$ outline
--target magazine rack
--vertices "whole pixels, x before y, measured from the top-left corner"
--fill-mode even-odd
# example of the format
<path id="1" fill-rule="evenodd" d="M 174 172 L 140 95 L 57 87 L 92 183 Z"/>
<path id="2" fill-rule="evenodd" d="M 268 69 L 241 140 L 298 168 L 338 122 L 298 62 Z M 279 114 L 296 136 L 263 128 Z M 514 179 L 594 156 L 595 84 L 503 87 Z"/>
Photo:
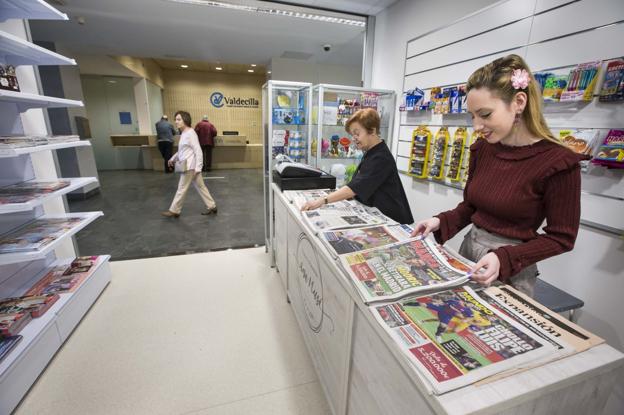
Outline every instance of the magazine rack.
<path id="1" fill-rule="evenodd" d="M 423 376 L 402 353 L 398 345 L 375 319 L 373 315 L 326 246 L 303 219 L 301 214 L 282 192 L 275 191 L 275 246 L 280 276 L 286 287 L 286 292 L 333 415 L 355 414 L 360 415 L 417 413 L 422 414 L 512 413 L 533 414 L 601 413 L 624 367 L 624 354 L 605 344 L 601 344 L 583 352 L 483 384 L 473 384 L 439 395 L 433 395 Z"/>
<path id="2" fill-rule="evenodd" d="M 22 339 L 17 345 L 0 363 L 0 413 L 11 413 L 110 281 L 109 256 L 101 256 L 93 267 L 90 275 L 74 292 L 61 294 L 59 300 L 44 314 L 28 323 L 19 333 Z M 0 298 L 20 296 L 44 276 L 51 267 L 70 262 L 74 258 L 57 258 L 56 248 L 89 223 L 101 216 L 102 212 L 62 214 L 49 212 L 54 206 L 49 203 L 73 190 L 97 182 L 95 177 L 65 179 L 71 181 L 67 187 L 41 195 L 23 203 L 0 204 L 0 236 L 5 234 L 38 218 L 80 216 L 83 220 L 61 236 L 38 251 L 31 251 L 0 254 Z M 58 180 L 54 167 L 52 151 L 62 148 L 89 146 L 89 141 L 72 141 L 29 147 L 0 149 L 0 186 L 7 186 L 31 180 Z M 75 61 L 40 47 L 28 41 L 28 30 L 20 20 L 0 24 L 0 28 L 13 28 L 16 35 L 0 31 L 0 64 L 17 66 L 24 65 L 74 65 Z M 23 120 L 31 121 L 32 114 L 44 117 L 41 111 L 25 115 L 21 114 L 30 108 L 40 108 L 82 106 L 82 102 L 54 97 L 47 97 L 34 93 L 0 90 L 0 136 L 25 134 Z M 41 0 L 7 0 L 0 3 L 0 23 L 10 19 L 53 19 L 68 20 L 66 15 L 56 10 Z M 34 71 L 24 67 L 21 73 L 34 79 Z M 35 89 L 26 85 L 21 89 Z"/>

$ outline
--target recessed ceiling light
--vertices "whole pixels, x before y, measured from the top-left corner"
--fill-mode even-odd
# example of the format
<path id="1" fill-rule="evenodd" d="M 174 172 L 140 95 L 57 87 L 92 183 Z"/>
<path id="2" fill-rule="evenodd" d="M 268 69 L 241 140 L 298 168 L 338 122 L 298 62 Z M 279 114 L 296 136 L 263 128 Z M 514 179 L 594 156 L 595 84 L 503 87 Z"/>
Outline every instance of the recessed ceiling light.
<path id="1" fill-rule="evenodd" d="M 271 71 L 267 71 L 267 74 L 271 74 L 272 72 Z"/>
<path id="2" fill-rule="evenodd" d="M 255 70 L 251 69 L 246 70 L 250 73 L 254 73 L 254 71 Z"/>
<path id="3" fill-rule="evenodd" d="M 256 67 L 258 65 L 254 64 L 249 65 L 252 67 Z"/>
<path id="4" fill-rule="evenodd" d="M 215 69 L 218 71 L 220 71 L 224 68 L 220 67 L 217 67 Z"/>
<path id="5" fill-rule="evenodd" d="M 189 65 L 183 64 L 181 65 L 180 66 L 180 67 L 185 69 L 189 67 L 187 66 Z"/>
<path id="6" fill-rule="evenodd" d="M 108 82 L 113 84 L 118 82 L 115 80 L 109 80 Z"/>

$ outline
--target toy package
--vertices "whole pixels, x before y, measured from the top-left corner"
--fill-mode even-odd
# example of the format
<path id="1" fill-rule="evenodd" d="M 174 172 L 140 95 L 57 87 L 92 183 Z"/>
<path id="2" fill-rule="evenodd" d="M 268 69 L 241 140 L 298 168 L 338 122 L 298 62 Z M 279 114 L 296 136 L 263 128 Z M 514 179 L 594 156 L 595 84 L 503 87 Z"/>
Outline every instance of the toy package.
<path id="1" fill-rule="evenodd" d="M 469 173 L 470 151 L 468 150 L 465 154 L 464 159 L 463 166 L 465 170 L 462 181 L 462 187 L 465 187 L 466 183 L 468 179 Z M 478 132 L 474 131 L 473 131 L 468 144 L 468 148 L 470 148 L 481 136 Z"/>
<path id="2" fill-rule="evenodd" d="M 420 126 L 412 132 L 412 143 L 409 164 L 409 175 L 419 178 L 426 178 L 428 158 L 432 133 L 426 126 Z"/>
<path id="3" fill-rule="evenodd" d="M 304 111 L 299 109 L 291 109 L 273 108 L 273 124 L 284 125 L 297 125 L 304 124 L 305 120 Z"/>
<path id="4" fill-rule="evenodd" d="M 306 142 L 302 135 L 300 131 L 291 131 L 288 140 L 288 153 L 292 160 L 296 162 L 302 162 L 306 157 Z"/>
<path id="5" fill-rule="evenodd" d="M 568 77 L 566 89 L 562 93 L 560 99 L 561 102 L 570 101 L 592 101 L 594 89 L 595 88 L 602 62 L 598 61 L 577 65 L 570 73 Z"/>
<path id="6" fill-rule="evenodd" d="M 620 58 L 609 62 L 606 69 L 605 77 L 599 97 L 599 101 L 604 102 L 615 102 L 624 100 L 624 58 Z"/>
<path id="7" fill-rule="evenodd" d="M 274 130 L 272 140 L 272 157 L 274 158 L 280 154 L 285 154 L 285 152 L 289 136 L 289 130 Z"/>
<path id="8" fill-rule="evenodd" d="M 444 126 L 438 130 L 433 143 L 431 158 L 428 171 L 429 177 L 436 179 L 442 179 L 444 175 L 444 164 L 449 137 L 448 127 Z"/>
<path id="9" fill-rule="evenodd" d="M 543 83 L 540 82 L 542 86 L 542 94 L 545 102 L 559 102 L 561 98 L 562 93 L 566 88 L 568 80 L 568 75 L 556 75 L 552 73 L 543 73 L 544 77 L 539 78 L 542 79 Z"/>
<path id="10" fill-rule="evenodd" d="M 18 83 L 16 75 L 15 67 L 11 65 L 6 65 L 0 64 L 0 89 L 3 89 L 16 92 L 20 91 L 19 83 Z"/>
<path id="11" fill-rule="evenodd" d="M 609 131 L 603 143 L 598 150 L 596 155 L 592 162 L 595 164 L 605 166 L 611 168 L 624 168 L 624 130 L 616 130 L 614 129 Z"/>
<path id="12" fill-rule="evenodd" d="M 451 181 L 459 181 L 460 179 L 461 170 L 464 154 L 464 150 L 466 143 L 467 135 L 467 131 L 465 127 L 460 127 L 456 130 L 452 144 L 449 165 L 449 170 L 447 176 Z"/>

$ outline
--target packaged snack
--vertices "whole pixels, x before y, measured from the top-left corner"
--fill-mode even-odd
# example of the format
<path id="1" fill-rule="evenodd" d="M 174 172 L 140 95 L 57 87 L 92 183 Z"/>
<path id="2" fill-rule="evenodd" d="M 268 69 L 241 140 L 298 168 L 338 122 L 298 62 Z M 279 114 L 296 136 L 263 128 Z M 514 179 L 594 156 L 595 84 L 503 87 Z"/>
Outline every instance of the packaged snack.
<path id="1" fill-rule="evenodd" d="M 612 102 L 624 100 L 624 58 L 610 61 L 607 66 L 605 77 L 600 94 L 599 101 L 604 102 Z"/>
<path id="2" fill-rule="evenodd" d="M 624 130 L 617 130 L 610 130 L 602 145 L 598 150 L 596 155 L 592 162 L 595 164 L 613 168 L 624 168 Z"/>
<path id="3" fill-rule="evenodd" d="M 436 179 L 442 179 L 444 175 L 444 164 L 449 137 L 448 127 L 444 126 L 439 129 L 436 135 L 433 145 L 431 157 L 431 161 L 429 165 L 428 173 L 429 177 Z"/>
<path id="4" fill-rule="evenodd" d="M 459 181 L 463 159 L 464 153 L 464 148 L 466 144 L 467 135 L 467 131 L 465 127 L 460 127 L 456 130 L 452 144 L 449 165 L 449 170 L 447 176 L 451 181 Z"/>
<path id="5" fill-rule="evenodd" d="M 587 129 L 581 129 L 577 130 L 561 130 L 559 133 L 560 140 L 568 147 L 577 153 L 582 154 L 587 154 L 591 155 L 597 144 L 596 140 L 599 134 L 599 130 Z"/>
<path id="6" fill-rule="evenodd" d="M 428 157 L 432 133 L 426 126 L 420 126 L 412 132 L 412 142 L 408 174 L 417 178 L 425 178 L 426 176 Z"/>

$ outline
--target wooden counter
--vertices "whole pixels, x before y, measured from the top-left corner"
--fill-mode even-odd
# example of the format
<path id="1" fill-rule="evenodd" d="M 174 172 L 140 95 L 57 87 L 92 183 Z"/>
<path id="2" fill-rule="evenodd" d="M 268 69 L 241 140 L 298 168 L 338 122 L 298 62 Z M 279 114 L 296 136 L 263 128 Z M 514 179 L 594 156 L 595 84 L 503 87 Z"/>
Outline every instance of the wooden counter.
<path id="1" fill-rule="evenodd" d="M 272 193 L 275 218 L 274 235 L 270 250 L 274 250 L 276 266 L 291 304 L 326 397 L 334 415 L 477 414 L 600 414 L 618 379 L 622 379 L 624 355 L 608 345 L 604 344 L 575 355 L 483 385 L 472 385 L 441 395 L 430 395 L 423 381 L 396 344 L 376 321 L 345 274 L 317 236 L 303 223 L 300 212 L 286 199 L 274 184 Z"/>

